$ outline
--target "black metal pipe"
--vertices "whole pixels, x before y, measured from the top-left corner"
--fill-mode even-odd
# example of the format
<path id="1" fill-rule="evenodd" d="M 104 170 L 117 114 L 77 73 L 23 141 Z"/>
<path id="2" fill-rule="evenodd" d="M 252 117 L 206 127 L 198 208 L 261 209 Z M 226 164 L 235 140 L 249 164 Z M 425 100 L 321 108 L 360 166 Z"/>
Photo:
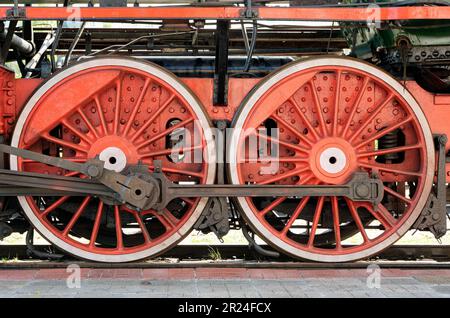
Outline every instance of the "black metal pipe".
<path id="1" fill-rule="evenodd" d="M 11 41 L 11 48 L 13 48 L 17 50 L 22 54 L 27 56 L 31 56 L 34 52 L 35 51 L 35 47 L 33 43 L 29 42 L 18 36 L 14 34 Z M 7 33 L 9 31 L 6 29 L 1 33 L 0 31 L 0 39 L 4 41 L 7 37 Z"/>

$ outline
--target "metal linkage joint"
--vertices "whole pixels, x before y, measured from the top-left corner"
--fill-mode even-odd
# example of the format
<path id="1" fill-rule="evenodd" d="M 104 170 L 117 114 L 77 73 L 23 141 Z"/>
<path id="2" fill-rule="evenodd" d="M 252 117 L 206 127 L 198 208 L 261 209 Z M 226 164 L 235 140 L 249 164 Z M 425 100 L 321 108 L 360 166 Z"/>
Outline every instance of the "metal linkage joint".
<path id="1" fill-rule="evenodd" d="M 424 208 L 419 217 L 413 226 L 413 228 L 423 231 L 429 231 L 438 239 L 446 234 L 447 228 L 446 199 L 446 158 L 445 149 L 448 139 L 446 135 L 434 135 L 434 141 L 435 147 L 438 154 L 437 177 L 435 183 Z"/>

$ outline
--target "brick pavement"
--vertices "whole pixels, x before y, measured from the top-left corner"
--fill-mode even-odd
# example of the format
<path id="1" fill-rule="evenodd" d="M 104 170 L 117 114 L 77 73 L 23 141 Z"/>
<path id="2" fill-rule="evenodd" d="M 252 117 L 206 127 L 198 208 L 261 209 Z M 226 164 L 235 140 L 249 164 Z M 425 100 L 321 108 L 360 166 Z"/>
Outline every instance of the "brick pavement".
<path id="1" fill-rule="evenodd" d="M 428 270 L 380 269 L 379 287 L 365 269 L 293 269 L 217 268 L 189 268 L 101 269 L 90 269 L 82 268 L 80 272 L 80 288 L 68 288 L 67 279 L 71 273 L 67 273 L 65 269 L 46 269 L 20 270 L 0 269 L 0 298 L 17 297 L 99 297 L 212 297 L 216 298 L 231 297 L 340 297 L 450 297 L 450 270 L 444 269 Z"/>

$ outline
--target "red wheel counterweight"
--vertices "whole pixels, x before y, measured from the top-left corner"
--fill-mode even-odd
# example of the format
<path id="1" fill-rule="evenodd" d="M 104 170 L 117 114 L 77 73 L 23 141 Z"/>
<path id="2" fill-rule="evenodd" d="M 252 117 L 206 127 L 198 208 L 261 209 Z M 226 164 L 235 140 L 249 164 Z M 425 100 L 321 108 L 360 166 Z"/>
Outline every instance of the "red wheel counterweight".
<path id="1" fill-rule="evenodd" d="M 256 232 L 271 245 L 293 256 L 319 261 L 334 262 L 357 260 L 376 253 L 395 242 L 409 229 L 423 208 L 431 188 L 434 168 L 434 153 L 432 136 L 424 115 L 418 104 L 405 88 L 388 74 L 373 66 L 350 58 L 325 57 L 309 59 L 287 65 L 261 82 L 244 101 L 234 121 L 234 129 L 228 155 L 228 171 L 232 184 L 254 183 L 259 184 L 301 184 L 318 185 L 347 183 L 355 171 L 366 171 L 379 177 L 384 182 L 384 197 L 382 203 L 374 207 L 367 203 L 355 202 L 344 197 L 286 197 L 238 198 L 237 202 L 244 216 Z M 255 141 L 258 147 L 254 150 Z"/>
<path id="2" fill-rule="evenodd" d="M 201 105 L 189 90 L 172 74 L 153 64 L 125 58 L 98 58 L 76 64 L 58 73 L 48 80 L 35 92 L 22 111 L 13 134 L 12 146 L 78 162 L 97 157 L 105 162 L 105 168 L 124 173 L 129 166 L 140 164 L 148 165 L 151 172 L 154 160 L 161 160 L 164 174 L 174 182 L 213 183 L 215 173 L 215 158 L 204 159 L 205 154 L 215 153 L 209 134 L 210 124 Z M 194 198 L 177 199 L 170 203 L 164 211 L 135 211 L 124 205 L 110 205 L 96 197 L 20 197 L 19 201 L 32 225 L 49 241 L 65 251 L 82 258 L 96 261 L 117 262 L 132 261 L 156 255 L 171 247 L 188 234 L 206 203 L 206 199 Z M 76 173 L 11 156 L 10 163 L 13 170 L 84 177 Z"/>

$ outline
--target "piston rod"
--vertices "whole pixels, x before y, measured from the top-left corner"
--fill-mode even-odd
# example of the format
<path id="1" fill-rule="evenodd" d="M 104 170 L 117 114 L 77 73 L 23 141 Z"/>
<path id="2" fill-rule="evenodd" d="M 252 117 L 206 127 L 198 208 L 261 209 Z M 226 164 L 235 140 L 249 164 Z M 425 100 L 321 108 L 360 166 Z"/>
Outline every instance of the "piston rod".
<path id="1" fill-rule="evenodd" d="M 11 47 L 17 50 L 22 54 L 27 56 L 31 56 L 34 52 L 35 48 L 33 44 L 34 43 L 29 42 L 18 36 L 14 34 L 12 37 L 11 42 Z M 0 40 L 4 41 L 5 40 L 6 40 L 8 30 L 6 29 L 2 32 L 0 32 Z"/>

